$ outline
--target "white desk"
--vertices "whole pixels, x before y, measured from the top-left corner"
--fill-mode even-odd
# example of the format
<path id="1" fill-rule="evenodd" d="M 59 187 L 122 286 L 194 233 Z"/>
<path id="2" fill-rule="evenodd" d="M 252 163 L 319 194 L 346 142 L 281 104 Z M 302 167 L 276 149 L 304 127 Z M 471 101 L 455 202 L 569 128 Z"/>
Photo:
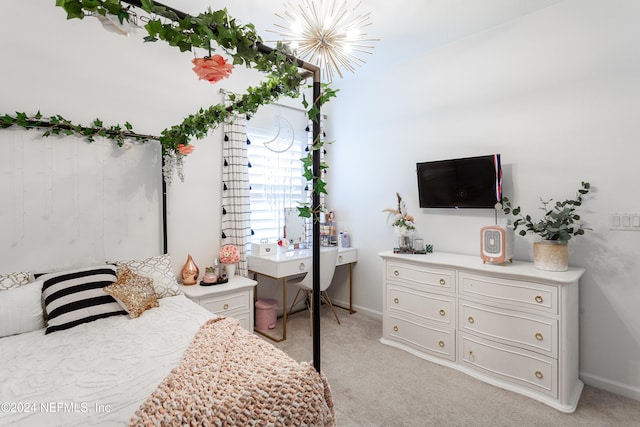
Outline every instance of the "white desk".
<path id="1" fill-rule="evenodd" d="M 309 272 L 312 262 L 312 249 L 301 249 L 284 252 L 278 251 L 275 255 L 261 256 L 256 256 L 250 255 L 248 258 L 248 268 L 249 272 L 253 273 L 254 280 L 257 280 L 257 275 L 261 275 L 282 281 L 283 297 L 282 305 L 283 309 L 283 334 L 281 340 L 256 330 L 259 333 L 277 342 L 286 340 L 286 331 L 287 309 L 286 290 L 287 278 L 294 277 Z M 357 262 L 357 248 L 341 248 L 338 252 L 338 256 L 336 266 L 349 265 L 349 313 L 354 313 L 352 306 L 352 267 L 353 263 Z"/>

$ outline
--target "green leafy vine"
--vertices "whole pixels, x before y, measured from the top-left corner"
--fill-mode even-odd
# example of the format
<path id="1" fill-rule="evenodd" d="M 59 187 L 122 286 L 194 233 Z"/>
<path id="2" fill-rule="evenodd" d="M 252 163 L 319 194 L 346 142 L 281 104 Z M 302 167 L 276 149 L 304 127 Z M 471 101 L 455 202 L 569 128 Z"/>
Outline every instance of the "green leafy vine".
<path id="1" fill-rule="evenodd" d="M 141 0 L 135 5 L 150 15 L 144 27 L 148 35 L 144 38 L 145 42 L 163 41 L 183 52 L 203 49 L 210 55 L 215 45 L 233 58 L 233 65 L 244 65 L 267 74 L 267 78 L 256 87 L 249 87 L 243 95 L 230 95 L 231 105 L 217 104 L 200 110 L 184 118 L 182 122 L 165 129 L 157 136 L 136 133 L 128 121 L 123 125 L 104 126 L 102 120 L 96 118 L 90 126 L 75 124 L 59 115 L 44 118 L 40 112 L 31 117 L 22 112 L 0 116 L 0 129 L 16 125 L 27 129 L 46 128 L 43 136 L 56 135 L 79 135 L 91 142 L 98 136 L 111 139 L 121 146 L 127 138 L 142 142 L 156 140 L 160 142 L 165 159 L 181 162 L 183 155 L 178 148 L 187 146 L 192 138 L 201 139 L 211 130 L 238 114 L 253 115 L 261 105 L 269 104 L 284 96 L 296 98 L 300 95 L 299 87 L 304 78 L 300 73 L 298 62 L 285 45 L 279 44 L 275 49 L 265 48 L 253 25 L 238 25 L 225 9 L 214 11 L 210 9 L 196 16 L 185 15 L 181 16 L 167 7 L 156 5 L 152 0 Z M 130 4 L 125 5 L 119 0 L 56 0 L 56 6 L 63 8 L 67 14 L 67 19 L 82 19 L 93 14 L 117 16 L 120 22 L 129 21 L 136 15 Z M 326 86 L 319 103 L 324 103 L 337 93 Z M 319 112 L 314 102 L 308 112 L 311 120 L 319 120 Z M 325 183 L 321 180 L 313 191 L 325 192 Z M 320 141 L 314 141 L 314 149 L 319 149 Z"/>
<path id="2" fill-rule="evenodd" d="M 41 136 L 46 137 L 53 135 L 75 135 L 83 137 L 89 142 L 93 142 L 97 136 L 103 137 L 115 141 L 120 148 L 124 143 L 126 139 L 132 139 L 136 141 L 144 143 L 152 140 L 159 140 L 159 136 L 149 135 L 145 135 L 134 132 L 131 124 L 127 122 L 122 126 L 118 124 L 113 126 L 105 127 L 101 119 L 95 119 L 90 126 L 85 126 L 74 124 L 60 115 L 56 115 L 49 117 L 44 117 L 39 110 L 35 116 L 30 117 L 25 112 L 16 112 L 15 116 L 7 114 L 0 116 L 0 129 L 8 128 L 15 125 L 28 129 L 44 128 L 48 129 Z"/>
<path id="3" fill-rule="evenodd" d="M 327 142 L 323 141 L 319 135 L 313 140 L 311 148 L 307 156 L 301 159 L 303 166 L 303 176 L 308 181 L 313 181 L 314 186 L 312 191 L 321 194 L 327 194 L 326 187 L 326 182 L 323 178 L 324 171 L 328 168 L 327 162 L 320 162 L 318 176 L 314 175 L 313 164 L 313 152 L 322 149 Z M 326 84 L 322 84 L 323 88 L 318 99 L 311 103 L 311 108 L 309 108 L 309 103 L 303 94 L 303 106 L 308 109 L 308 118 L 317 124 L 320 119 L 320 107 L 326 103 L 332 98 L 337 96 L 337 90 L 331 88 Z M 321 210 L 321 206 L 313 206 L 307 202 L 300 202 L 297 208 L 300 217 L 310 218 L 314 213 L 319 214 Z"/>

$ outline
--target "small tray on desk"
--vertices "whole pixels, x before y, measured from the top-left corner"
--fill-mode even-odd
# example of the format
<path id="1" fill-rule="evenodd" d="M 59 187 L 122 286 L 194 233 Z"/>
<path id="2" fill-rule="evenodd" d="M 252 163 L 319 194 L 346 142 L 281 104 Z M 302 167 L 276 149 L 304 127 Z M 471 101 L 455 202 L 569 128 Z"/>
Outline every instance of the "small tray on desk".
<path id="1" fill-rule="evenodd" d="M 228 283 L 229 279 L 225 277 L 226 278 L 218 278 L 218 280 L 214 282 L 208 282 L 200 281 L 199 285 L 202 286 L 210 286 L 217 285 L 221 284 Z"/>

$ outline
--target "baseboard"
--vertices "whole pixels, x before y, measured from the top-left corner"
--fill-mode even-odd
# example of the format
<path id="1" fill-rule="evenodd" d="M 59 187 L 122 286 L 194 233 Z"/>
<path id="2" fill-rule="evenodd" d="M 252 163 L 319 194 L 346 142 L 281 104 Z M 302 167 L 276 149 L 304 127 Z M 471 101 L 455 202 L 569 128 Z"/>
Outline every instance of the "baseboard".
<path id="1" fill-rule="evenodd" d="M 598 376 L 582 372 L 579 375 L 583 382 L 587 385 L 636 400 L 640 400 L 640 388 L 618 382 Z"/>
<path id="2" fill-rule="evenodd" d="M 380 321 L 382 320 L 382 313 L 357 305 L 353 305 L 353 310 L 357 312 Z M 348 310 L 349 305 L 349 301 L 337 300 L 333 298 L 332 299 L 333 304 L 343 309 Z"/>

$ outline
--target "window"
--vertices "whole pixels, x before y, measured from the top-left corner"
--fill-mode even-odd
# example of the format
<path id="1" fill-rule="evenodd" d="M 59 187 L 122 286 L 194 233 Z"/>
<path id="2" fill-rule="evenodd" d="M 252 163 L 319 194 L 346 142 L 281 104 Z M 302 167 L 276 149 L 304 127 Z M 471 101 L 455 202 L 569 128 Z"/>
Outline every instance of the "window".
<path id="1" fill-rule="evenodd" d="M 296 208 L 299 202 L 308 200 L 307 183 L 303 176 L 303 166 L 300 159 L 306 156 L 306 149 L 310 136 L 306 129 L 308 125 L 307 116 L 304 110 L 281 105 L 268 105 L 262 107 L 247 123 L 247 134 L 250 144 L 247 148 L 250 165 L 249 171 L 251 214 L 251 227 L 254 233 L 251 240 L 255 241 L 266 238 L 272 241 L 283 236 L 284 218 L 284 208 Z"/>

